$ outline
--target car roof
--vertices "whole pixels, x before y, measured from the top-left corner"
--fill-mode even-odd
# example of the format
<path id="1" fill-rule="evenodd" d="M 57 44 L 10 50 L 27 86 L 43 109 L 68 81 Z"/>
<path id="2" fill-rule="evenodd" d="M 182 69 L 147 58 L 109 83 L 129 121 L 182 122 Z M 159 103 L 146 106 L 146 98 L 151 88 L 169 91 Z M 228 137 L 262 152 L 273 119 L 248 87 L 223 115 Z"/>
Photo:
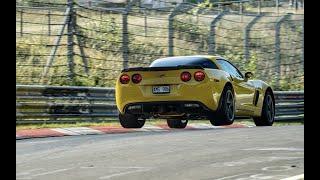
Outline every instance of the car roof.
<path id="1" fill-rule="evenodd" d="M 211 60 L 215 60 L 223 57 L 215 55 L 191 55 L 189 56 L 175 56 L 162 58 L 156 59 L 159 60 L 165 60 L 176 59 L 180 59 L 193 58 L 191 59 L 196 58 L 206 58 Z"/>

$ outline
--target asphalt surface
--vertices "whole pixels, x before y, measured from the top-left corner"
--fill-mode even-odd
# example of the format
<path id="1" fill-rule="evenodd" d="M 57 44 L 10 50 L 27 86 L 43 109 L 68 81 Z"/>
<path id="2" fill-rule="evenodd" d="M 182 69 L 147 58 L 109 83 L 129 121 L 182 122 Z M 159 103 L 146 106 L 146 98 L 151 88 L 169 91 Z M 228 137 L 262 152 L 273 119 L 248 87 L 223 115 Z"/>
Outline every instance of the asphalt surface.
<path id="1" fill-rule="evenodd" d="M 265 179 L 281 179 L 302 174 L 304 173 L 304 126 L 279 126 L 277 127 L 263 127 L 183 131 L 163 132 L 139 132 L 135 133 L 77 136 L 19 140 L 16 141 L 16 179 L 44 179 L 48 180 L 55 179 L 79 180 L 104 179 L 128 179 L 132 180 L 151 179 L 179 179 L 183 180 L 190 179 L 204 180 L 208 179 L 226 180 L 233 179 L 242 180 Z"/>

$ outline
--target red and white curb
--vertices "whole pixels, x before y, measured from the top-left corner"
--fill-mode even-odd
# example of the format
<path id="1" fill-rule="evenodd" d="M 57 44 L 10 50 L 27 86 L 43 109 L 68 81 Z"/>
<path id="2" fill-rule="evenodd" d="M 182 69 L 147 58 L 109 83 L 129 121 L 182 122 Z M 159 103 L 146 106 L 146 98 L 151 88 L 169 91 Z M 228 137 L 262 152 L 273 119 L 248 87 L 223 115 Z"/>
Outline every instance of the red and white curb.
<path id="1" fill-rule="evenodd" d="M 146 125 L 142 128 L 138 129 L 127 129 L 117 126 L 105 126 L 99 127 L 101 126 L 91 127 L 82 127 L 60 128 L 50 128 L 40 129 L 24 130 L 20 130 L 16 131 L 16 140 L 19 139 L 33 138 L 42 137 L 50 137 L 69 136 L 88 135 L 109 134 L 118 133 L 141 132 L 161 132 L 172 131 L 195 130 L 213 129 L 230 128 L 244 128 L 253 127 L 248 125 L 240 124 L 235 124 L 227 126 L 214 126 L 207 124 L 202 124 L 196 123 L 198 124 L 190 124 L 184 129 L 173 129 L 169 128 L 166 124 L 154 126 L 155 125 Z"/>

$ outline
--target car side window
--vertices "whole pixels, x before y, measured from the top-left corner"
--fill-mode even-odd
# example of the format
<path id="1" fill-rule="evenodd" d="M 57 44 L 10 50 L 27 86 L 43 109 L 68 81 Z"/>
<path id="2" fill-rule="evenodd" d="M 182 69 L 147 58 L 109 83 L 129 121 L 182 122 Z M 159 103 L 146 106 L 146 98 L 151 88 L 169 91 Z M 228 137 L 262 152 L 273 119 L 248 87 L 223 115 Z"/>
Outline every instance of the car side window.
<path id="1" fill-rule="evenodd" d="M 243 78 L 243 76 L 237 68 L 233 65 L 227 61 L 223 59 L 218 59 L 217 62 L 221 67 L 222 69 L 223 70 L 236 77 Z"/>
<path id="2" fill-rule="evenodd" d="M 209 60 L 207 60 L 200 63 L 200 64 L 203 68 L 218 69 L 217 65 Z"/>
<path id="3" fill-rule="evenodd" d="M 217 65 L 210 60 L 206 59 L 199 59 L 199 60 L 191 62 L 191 63 L 188 64 L 191 65 L 198 65 L 204 68 L 214 69 L 218 69 Z"/>

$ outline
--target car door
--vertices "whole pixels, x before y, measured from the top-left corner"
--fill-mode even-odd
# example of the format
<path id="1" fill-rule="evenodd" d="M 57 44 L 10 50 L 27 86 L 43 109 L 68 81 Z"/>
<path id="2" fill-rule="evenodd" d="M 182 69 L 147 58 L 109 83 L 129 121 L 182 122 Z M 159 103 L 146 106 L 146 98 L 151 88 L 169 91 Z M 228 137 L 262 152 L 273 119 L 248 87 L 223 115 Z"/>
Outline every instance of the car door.
<path id="1" fill-rule="evenodd" d="M 253 100 L 255 91 L 255 87 L 254 86 L 251 82 L 244 78 L 242 74 L 233 64 L 228 61 L 224 59 L 218 59 L 217 62 L 221 67 L 222 69 L 230 74 L 235 93 L 236 107 L 236 115 L 241 116 L 252 115 L 254 111 L 253 104 Z"/>

